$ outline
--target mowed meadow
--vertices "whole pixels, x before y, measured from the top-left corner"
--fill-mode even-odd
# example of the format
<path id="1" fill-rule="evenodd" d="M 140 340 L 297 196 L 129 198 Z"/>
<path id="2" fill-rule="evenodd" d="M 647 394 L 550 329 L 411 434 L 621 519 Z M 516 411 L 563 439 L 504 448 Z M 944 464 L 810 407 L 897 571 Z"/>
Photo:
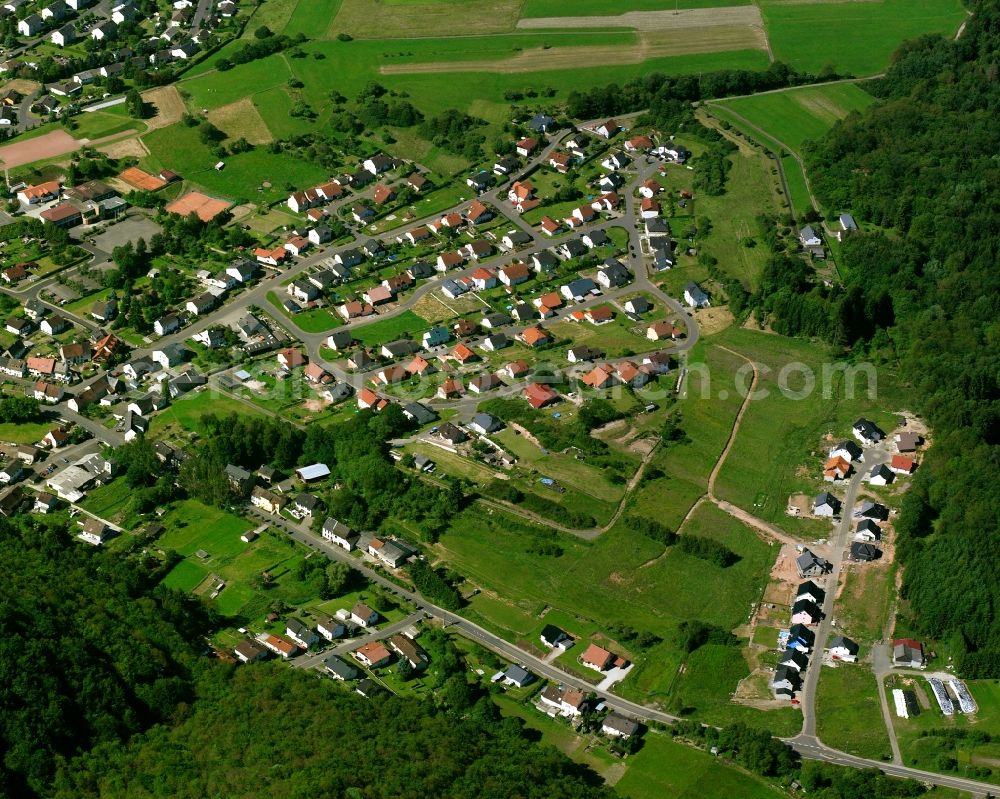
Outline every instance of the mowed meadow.
<path id="1" fill-rule="evenodd" d="M 797 152 L 805 141 L 819 139 L 829 131 L 836 122 L 853 112 L 860 111 L 875 102 L 875 98 L 864 90 L 864 83 L 836 83 L 827 85 L 797 88 L 726 100 L 712 105 L 732 111 Z"/>

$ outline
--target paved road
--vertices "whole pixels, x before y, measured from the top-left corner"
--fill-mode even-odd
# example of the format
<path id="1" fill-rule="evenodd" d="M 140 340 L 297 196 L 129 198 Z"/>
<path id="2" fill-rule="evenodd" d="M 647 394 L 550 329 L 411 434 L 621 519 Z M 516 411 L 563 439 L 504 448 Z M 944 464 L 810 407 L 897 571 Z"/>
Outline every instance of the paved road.
<path id="1" fill-rule="evenodd" d="M 316 653 L 297 658 L 291 661 L 293 666 L 300 668 L 312 668 L 321 667 L 326 659 L 332 656 L 341 656 L 346 655 L 369 643 L 386 639 L 411 627 L 425 618 L 424 611 L 419 611 L 396 623 L 374 630 L 366 635 L 346 640 L 333 647 L 328 647 Z"/>
<path id="2" fill-rule="evenodd" d="M 884 445 L 865 449 L 862 464 L 855 464 L 855 472 L 849 481 L 841 512 L 841 516 L 836 533 L 831 539 L 830 554 L 831 572 L 827 575 L 823 587 L 826 593 L 822 609 L 823 617 L 816 629 L 811 659 L 799 697 L 803 714 L 801 737 L 811 739 L 816 737 L 816 710 L 815 705 L 818 682 L 821 676 L 821 659 L 833 626 L 834 616 L 834 605 L 845 552 L 851 541 L 852 512 L 865 474 L 875 465 L 887 462 L 890 457 Z"/>
<path id="3" fill-rule="evenodd" d="M 618 697 L 563 671 L 546 660 L 536 657 L 456 614 L 434 605 L 419 594 L 400 587 L 342 549 L 318 537 L 302 525 L 251 509 L 252 515 L 288 532 L 291 538 L 321 552 L 331 559 L 346 563 L 372 582 L 381 586 L 419 610 L 441 621 L 444 627 L 457 633 L 510 661 L 522 664 L 537 675 L 558 683 L 594 694 L 615 710 L 640 720 L 671 724 L 679 719 L 662 711 Z M 815 735 L 801 734 L 785 741 L 803 757 L 858 768 L 877 768 L 890 775 L 958 789 L 982 796 L 997 790 L 997 786 L 970 780 L 852 756 L 823 745 Z"/>

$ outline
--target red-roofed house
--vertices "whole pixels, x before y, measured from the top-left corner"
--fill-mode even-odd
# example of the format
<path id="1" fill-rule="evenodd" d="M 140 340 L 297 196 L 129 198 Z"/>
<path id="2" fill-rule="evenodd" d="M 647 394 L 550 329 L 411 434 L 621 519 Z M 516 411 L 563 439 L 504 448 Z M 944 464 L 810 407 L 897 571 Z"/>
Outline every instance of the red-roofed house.
<path id="1" fill-rule="evenodd" d="M 379 205 L 392 201 L 396 196 L 396 192 L 390 187 L 384 184 L 379 184 L 374 187 L 373 196 L 373 201 Z"/>
<path id="2" fill-rule="evenodd" d="M 299 349 L 294 347 L 290 347 L 282 350 L 277 353 L 277 362 L 286 370 L 290 370 L 303 365 L 308 361 L 305 356 Z"/>
<path id="3" fill-rule="evenodd" d="M 533 326 L 527 328 L 516 336 L 525 345 L 531 347 L 539 346 L 548 343 L 550 340 L 548 333 L 542 328 L 538 326 Z"/>
<path id="4" fill-rule="evenodd" d="M 526 137 L 516 142 L 516 152 L 523 157 L 527 157 L 538 147 L 538 142 L 535 138 Z"/>
<path id="5" fill-rule="evenodd" d="M 463 343 L 458 343 L 452 350 L 450 354 L 451 357 L 461 364 L 463 364 L 478 360 L 478 356 L 467 346 Z"/>
<path id="6" fill-rule="evenodd" d="M 531 383 L 524 389 L 524 395 L 529 404 L 536 410 L 553 403 L 559 400 L 559 395 L 547 385 L 536 383 Z"/>
<path id="7" fill-rule="evenodd" d="M 540 225 L 544 233 L 550 236 L 555 235 L 561 229 L 562 225 L 548 216 L 546 216 L 541 219 Z"/>
<path id="8" fill-rule="evenodd" d="M 917 466 L 916 462 L 912 459 L 902 455 L 894 455 L 891 460 L 889 466 L 890 470 L 897 474 L 909 475 L 913 473 Z"/>
<path id="9" fill-rule="evenodd" d="M 595 325 L 602 325 L 611 322 L 615 316 L 610 306 L 603 305 L 587 310 L 585 316 L 588 321 Z"/>
<path id="10" fill-rule="evenodd" d="M 615 655 L 605 649 L 594 644 L 591 644 L 580 657 L 580 664 L 601 672 L 605 671 L 613 665 L 616 659 Z"/>
<path id="11" fill-rule="evenodd" d="M 373 641 L 363 646 L 354 652 L 354 657 L 360 662 L 370 668 L 379 668 L 389 664 L 392 658 L 392 654 L 381 642 Z"/>

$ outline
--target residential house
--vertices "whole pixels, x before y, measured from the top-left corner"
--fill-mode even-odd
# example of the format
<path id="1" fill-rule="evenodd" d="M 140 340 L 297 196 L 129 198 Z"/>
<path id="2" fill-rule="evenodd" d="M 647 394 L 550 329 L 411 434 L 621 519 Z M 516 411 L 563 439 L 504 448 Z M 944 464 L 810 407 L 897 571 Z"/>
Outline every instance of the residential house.
<path id="1" fill-rule="evenodd" d="M 77 523 L 83 528 L 77 537 L 90 544 L 96 546 L 101 546 L 112 537 L 115 532 L 102 521 L 93 517 L 85 517 L 87 518 Z"/>
<path id="2" fill-rule="evenodd" d="M 850 550 L 850 556 L 852 560 L 860 562 L 870 562 L 878 559 L 881 555 L 881 551 L 873 544 L 865 542 L 856 542 L 851 543 Z"/>
<path id="3" fill-rule="evenodd" d="M 632 159 L 628 157 L 625 153 L 618 151 L 611 154 L 601 162 L 601 166 L 608 171 L 616 171 L 624 168 L 632 163 Z"/>
<path id="4" fill-rule="evenodd" d="M 857 662 L 859 650 L 859 645 L 855 642 L 847 637 L 838 635 L 830 639 L 827 645 L 827 652 L 832 660 L 836 661 L 853 662 Z"/>
<path id="5" fill-rule="evenodd" d="M 825 463 L 823 472 L 824 480 L 829 481 L 833 481 L 842 480 L 848 476 L 852 468 L 850 462 L 838 456 L 829 458 Z"/>
<path id="6" fill-rule="evenodd" d="M 829 453 L 830 458 L 840 458 L 849 462 L 862 460 L 863 452 L 861 448 L 851 440 L 844 440 L 835 446 Z"/>
<path id="7" fill-rule="evenodd" d="M 533 238 L 526 232 L 522 230 L 514 230 L 505 234 L 501 240 L 503 246 L 510 250 L 530 244 Z"/>
<path id="8" fill-rule="evenodd" d="M 821 576 L 828 573 L 831 569 L 831 564 L 827 560 L 816 555 L 808 549 L 804 549 L 796 559 L 796 566 L 799 577 L 802 578 Z"/>
<path id="9" fill-rule="evenodd" d="M 782 666 L 800 673 L 806 669 L 809 661 L 807 655 L 798 650 L 793 648 L 789 648 L 779 656 L 778 663 L 779 667 Z"/>
<path id="10" fill-rule="evenodd" d="M 889 515 L 888 509 L 883 505 L 867 500 L 865 500 L 854 507 L 852 514 L 854 518 L 864 518 L 882 521 L 887 520 Z"/>
<path id="11" fill-rule="evenodd" d="M 350 617 L 352 621 L 362 627 L 366 628 L 375 625 L 379 619 L 379 614 L 363 602 L 357 602 L 353 607 L 351 611 Z"/>
<path id="12" fill-rule="evenodd" d="M 770 687 L 777 697 L 790 699 L 794 697 L 794 692 L 798 690 L 801 686 L 801 679 L 797 670 L 784 666 L 778 666 L 770 683 Z"/>
<path id="13" fill-rule="evenodd" d="M 560 292 L 567 301 L 574 300 L 579 302 L 592 295 L 599 293 L 595 282 L 589 278 L 579 278 L 560 287 Z"/>
<path id="14" fill-rule="evenodd" d="M 354 652 L 354 657 L 364 665 L 372 669 L 380 668 L 389 664 L 392 659 L 392 653 L 380 642 L 374 641 L 364 645 Z"/>
<path id="15" fill-rule="evenodd" d="M 288 502 L 288 498 L 258 486 L 251 491 L 250 501 L 252 505 L 267 513 L 275 514 L 279 514 Z"/>
<path id="16" fill-rule="evenodd" d="M 268 649 L 277 654 L 284 659 L 288 659 L 298 654 L 300 650 L 296 644 L 289 640 L 281 636 L 269 634 L 263 634 L 258 640 Z"/>
<path id="17" fill-rule="evenodd" d="M 626 301 L 623 305 L 625 312 L 633 316 L 637 316 L 649 312 L 652 308 L 651 304 L 644 296 L 639 296 Z"/>
<path id="18" fill-rule="evenodd" d="M 610 119 L 602 123 L 601 123 L 594 128 L 594 133 L 605 139 L 609 139 L 615 136 L 621 129 L 621 127 L 617 121 L 613 119 Z"/>
<path id="19" fill-rule="evenodd" d="M 697 283 L 691 282 L 685 287 L 684 294 L 684 299 L 691 308 L 702 308 L 710 306 L 709 298 Z"/>
<path id="20" fill-rule="evenodd" d="M 164 316 L 154 322 L 154 332 L 159 336 L 164 336 L 174 332 L 180 328 L 180 320 L 176 314 L 171 313 Z"/>
<path id="21" fill-rule="evenodd" d="M 530 405 L 537 410 L 558 401 L 560 396 L 547 385 L 536 383 L 530 383 L 524 390 L 524 395 Z"/>
<path id="22" fill-rule="evenodd" d="M 500 677 L 505 685 L 519 688 L 524 687 L 532 683 L 535 679 L 534 675 L 523 666 L 516 664 L 511 664 L 506 670 L 500 673 Z"/>
<path id="23" fill-rule="evenodd" d="M 606 289 L 617 288 L 628 284 L 632 278 L 631 274 L 625 266 L 619 261 L 615 259 L 610 259 L 597 271 L 596 282 Z"/>
<path id="24" fill-rule="evenodd" d="M 344 682 L 356 679 L 360 673 L 358 669 L 344 661 L 335 655 L 331 655 L 323 661 L 325 671 L 332 677 L 337 680 Z"/>
<path id="25" fill-rule="evenodd" d="M 291 616 L 286 622 L 286 629 L 285 634 L 301 648 L 306 649 L 319 642 L 320 636 L 311 628 L 300 619 Z"/>
<path id="26" fill-rule="evenodd" d="M 587 254 L 588 250 L 587 246 L 579 239 L 570 239 L 558 247 L 556 251 L 557 255 L 564 260 L 568 260 L 581 257 Z"/>
<path id="27" fill-rule="evenodd" d="M 551 339 L 548 333 L 542 328 L 538 326 L 533 326 L 525 329 L 515 336 L 520 342 L 529 347 L 538 347 L 549 343 Z"/>
<path id="28" fill-rule="evenodd" d="M 518 360 L 507 363 L 499 372 L 513 380 L 515 380 L 527 375 L 531 369 L 525 360 Z"/>
<path id="29" fill-rule="evenodd" d="M 429 657 L 426 651 L 414 641 L 404 635 L 399 634 L 395 634 L 388 639 L 389 645 L 402 659 L 409 663 L 410 667 L 415 670 L 420 670 L 426 667 L 429 662 Z"/>
<path id="30" fill-rule="evenodd" d="M 545 234 L 549 236 L 553 236 L 561 230 L 562 224 L 545 215 L 540 222 L 540 227 Z"/>
<path id="31" fill-rule="evenodd" d="M 502 267 L 499 272 L 499 279 L 501 283 L 509 288 L 527 281 L 530 276 L 530 271 L 527 264 L 519 262 L 515 262 Z"/>
<path id="32" fill-rule="evenodd" d="M 790 626 L 788 638 L 786 642 L 786 647 L 796 649 L 803 652 L 808 652 L 812 649 L 815 639 L 815 633 L 804 625 L 798 624 Z"/>
<path id="33" fill-rule="evenodd" d="M 530 137 L 525 137 L 515 143 L 515 149 L 518 155 L 522 157 L 527 157 L 531 155 L 538 146 L 538 140 Z"/>
<path id="34" fill-rule="evenodd" d="M 895 435 L 894 442 L 899 453 L 909 453 L 917 451 L 923 443 L 923 438 L 918 433 L 907 431 Z"/>
<path id="35" fill-rule="evenodd" d="M 572 647 L 574 640 L 563 630 L 551 624 L 546 624 L 541 631 L 540 635 L 540 639 L 543 645 L 550 649 L 559 648 L 564 650 Z"/>
<path id="36" fill-rule="evenodd" d="M 356 300 L 344 303 L 337 307 L 337 312 L 345 321 L 349 321 L 374 314 L 374 307 L 369 303 L 365 303 Z"/>
<path id="37" fill-rule="evenodd" d="M 822 617 L 822 613 L 817 605 L 808 599 L 800 599 L 795 602 L 792 608 L 791 622 L 795 624 L 813 625 L 818 623 Z"/>
<path id="38" fill-rule="evenodd" d="M 483 339 L 480 346 L 484 350 L 488 352 L 494 352 L 504 348 L 510 345 L 510 341 L 504 333 L 496 333 Z"/>
<path id="39" fill-rule="evenodd" d="M 184 362 L 188 353 L 182 344 L 176 343 L 170 343 L 159 349 L 155 349 L 152 354 L 152 360 L 164 369 L 170 368 Z"/>
<path id="40" fill-rule="evenodd" d="M 323 524 L 321 532 L 323 538 L 333 543 L 349 552 L 353 550 L 357 544 L 359 536 L 352 531 L 350 527 L 333 518 L 327 518 Z"/>
<path id="41" fill-rule="evenodd" d="M 600 672 L 604 672 L 616 664 L 617 657 L 609 651 L 595 644 L 590 644 L 586 650 L 581 655 L 579 659 L 580 664 L 584 666 Z"/>
<path id="42" fill-rule="evenodd" d="M 917 463 L 914 460 L 903 455 L 892 455 L 889 465 L 889 469 L 895 474 L 900 475 L 910 475 L 915 471 Z"/>
<path id="43" fill-rule="evenodd" d="M 558 260 L 556 256 L 548 250 L 543 250 L 532 255 L 531 259 L 535 272 L 539 274 L 547 274 L 555 271 L 558 266 Z"/>
<path id="44" fill-rule="evenodd" d="M 234 649 L 234 653 L 236 657 L 240 662 L 245 664 L 260 661 L 266 659 L 267 655 L 267 650 L 256 642 L 251 640 L 243 640 Z"/>
<path id="45" fill-rule="evenodd" d="M 483 223 L 493 218 L 493 211 L 487 206 L 479 200 L 474 200 L 464 213 L 464 217 L 469 223 L 474 225 Z"/>
<path id="46" fill-rule="evenodd" d="M 638 722 L 621 714 L 616 712 L 611 712 L 603 720 L 601 729 L 604 734 L 610 737 L 626 740 L 631 738 L 639 732 L 640 726 Z"/>
<path id="47" fill-rule="evenodd" d="M 469 187 L 474 189 L 478 194 L 488 190 L 493 184 L 493 177 L 487 171 L 481 171 L 467 178 L 466 182 Z"/>
<path id="48" fill-rule="evenodd" d="M 587 706 L 586 696 L 582 691 L 578 691 L 562 686 L 549 685 L 539 696 L 540 702 L 560 715 L 571 717 L 578 717 L 583 713 Z"/>
<path id="49" fill-rule="evenodd" d="M 832 518 L 840 514 L 841 506 L 841 502 L 830 493 L 824 491 L 815 498 L 812 509 L 813 515 Z"/>
<path id="50" fill-rule="evenodd" d="M 895 478 L 894 473 L 884 464 L 878 464 L 872 468 L 866 478 L 870 485 L 877 486 L 885 486 L 891 484 Z"/>
<path id="51" fill-rule="evenodd" d="M 856 527 L 854 537 L 856 541 L 873 542 L 881 540 L 882 531 L 880 527 L 871 519 L 862 519 Z"/>
<path id="52" fill-rule="evenodd" d="M 611 307 L 607 305 L 589 308 L 585 313 L 585 317 L 591 324 L 598 325 L 606 324 L 612 321 L 614 317 L 614 313 Z"/>
<path id="53" fill-rule="evenodd" d="M 216 302 L 216 298 L 210 293 L 206 292 L 188 301 L 185 307 L 188 312 L 196 316 L 205 314 L 215 308 Z"/>
<path id="54" fill-rule="evenodd" d="M 885 435 L 883 431 L 873 422 L 864 418 L 859 418 L 854 424 L 852 428 L 853 435 L 857 439 L 865 446 L 873 446 L 881 442 Z"/>
<path id="55" fill-rule="evenodd" d="M 812 580 L 806 580 L 797 587 L 794 599 L 796 603 L 801 600 L 807 600 L 818 606 L 822 605 L 825 599 L 825 591 Z"/>

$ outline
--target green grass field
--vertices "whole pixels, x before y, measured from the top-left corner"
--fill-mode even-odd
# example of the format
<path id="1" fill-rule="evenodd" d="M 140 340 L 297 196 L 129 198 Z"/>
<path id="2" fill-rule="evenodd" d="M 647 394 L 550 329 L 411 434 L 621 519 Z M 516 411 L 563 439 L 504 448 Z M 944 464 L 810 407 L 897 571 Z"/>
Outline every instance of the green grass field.
<path id="1" fill-rule="evenodd" d="M 262 147 L 225 158 L 225 168 L 219 172 L 213 168 L 218 159 L 198 138 L 196 130 L 179 124 L 153 131 L 142 138 L 152 154 L 141 161 L 142 165 L 150 169 L 170 168 L 184 175 L 187 180 L 201 185 L 210 193 L 238 201 L 271 202 L 286 198 L 290 187 L 313 185 L 326 177 L 325 170 L 290 154 L 269 152 Z M 262 188 L 265 181 L 272 183 L 270 188 Z"/>
<path id="2" fill-rule="evenodd" d="M 827 85 L 792 89 L 723 101 L 719 105 L 730 109 L 772 135 L 798 153 L 804 141 L 821 138 L 840 119 L 855 111 L 860 111 L 874 102 L 875 98 L 866 92 L 861 85 L 852 83 L 838 83 Z"/>
<path id="3" fill-rule="evenodd" d="M 298 0 L 295 6 L 291 16 L 282 32 L 291 36 L 301 33 L 311 38 L 318 38 L 320 34 L 326 32 L 341 6 L 341 0 Z"/>
<path id="4" fill-rule="evenodd" d="M 788 495 L 799 492 L 813 493 L 822 484 L 820 467 L 830 445 L 823 440 L 827 434 L 838 440 L 850 436 L 850 425 L 862 414 L 873 419 L 889 432 L 894 426 L 892 413 L 906 406 L 906 399 L 894 382 L 894 374 L 884 366 L 876 372 L 875 398 L 869 398 L 863 373 L 858 376 L 853 385 L 830 366 L 839 360 L 820 345 L 743 329 L 730 329 L 720 334 L 716 340 L 757 363 L 761 372 L 758 392 L 767 390 L 767 397 L 750 402 L 734 444 L 716 482 L 717 495 L 787 529 L 810 530 L 804 521 L 785 516 Z M 805 387 L 794 364 L 800 364 L 815 376 L 815 389 L 800 400 L 795 393 Z M 734 391 L 733 371 L 720 373 L 726 389 Z M 805 466 L 809 476 L 798 475 L 799 466 Z M 767 496 L 762 505 L 754 507 L 763 493 Z M 824 381 L 824 368 L 830 378 Z"/>
<path id="5" fill-rule="evenodd" d="M 0 424 L 0 441 L 8 441 L 17 444 L 35 444 L 55 425 L 54 421 L 46 421 L 32 423 L 6 423 Z"/>
<path id="6" fill-rule="evenodd" d="M 184 431 L 189 432 L 199 432 L 201 418 L 210 414 L 221 416 L 236 413 L 243 415 L 255 413 L 252 407 L 243 402 L 215 391 L 202 391 L 183 397 L 152 418 L 150 435 L 161 438 L 166 434 Z"/>
<path id="7" fill-rule="evenodd" d="M 852 754 L 877 760 L 883 756 L 891 754 L 889 742 L 881 712 L 874 675 L 866 665 L 841 664 L 836 668 L 823 668 L 818 687 L 816 712 L 818 737 L 827 745 Z M 811 668 L 819 668 L 819 663 L 812 663 Z"/>
<path id="8" fill-rule="evenodd" d="M 876 74 L 887 67 L 891 55 L 901 42 L 928 33 L 938 33 L 953 37 L 966 15 L 959 0 L 885 0 L 875 3 L 791 3 L 784 0 L 762 0 L 760 4 L 768 35 L 775 58 L 801 70 L 815 73 L 832 64 L 839 72 L 862 76 Z"/>
<path id="9" fill-rule="evenodd" d="M 146 126 L 142 121 L 128 117 L 124 112 L 125 106 L 121 105 L 98 111 L 79 114 L 72 118 L 76 126 L 72 133 L 76 137 L 92 140 L 128 131 L 145 131 Z"/>
<path id="10" fill-rule="evenodd" d="M 729 767 L 708 753 L 679 744 L 660 734 L 647 734 L 641 751 L 628 759 L 625 775 L 614 785 L 619 794 L 630 799 L 707 799 L 737 797 L 741 799 L 774 799 L 782 793 L 764 780 Z"/>
<path id="11" fill-rule="evenodd" d="M 393 317 L 375 321 L 355 329 L 354 336 L 360 342 L 367 345 L 380 345 L 406 336 L 410 336 L 427 329 L 428 323 L 411 311 L 407 310 Z"/>

